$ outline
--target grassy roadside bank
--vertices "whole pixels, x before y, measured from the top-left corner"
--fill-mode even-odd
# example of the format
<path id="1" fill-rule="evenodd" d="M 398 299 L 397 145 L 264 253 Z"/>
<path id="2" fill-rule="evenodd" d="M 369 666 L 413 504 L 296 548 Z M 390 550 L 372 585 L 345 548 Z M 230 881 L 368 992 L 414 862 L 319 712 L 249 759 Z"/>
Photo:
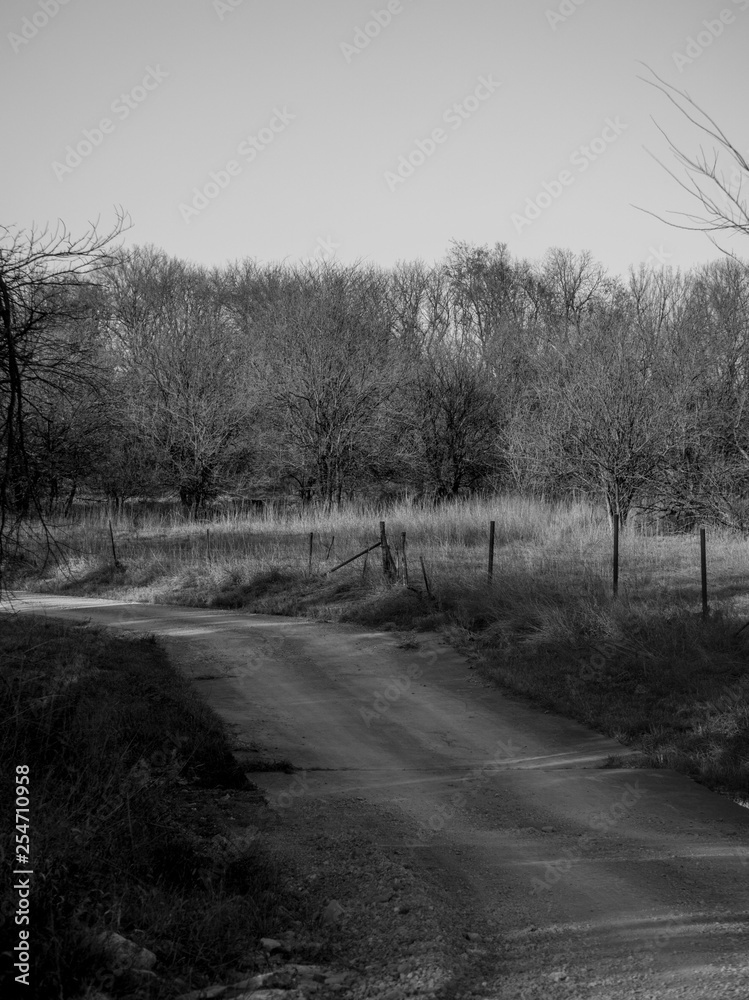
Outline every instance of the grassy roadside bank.
<path id="1" fill-rule="evenodd" d="M 66 626 L 36 617 L 0 614 L 0 770 L 6 804 L 13 799 L 18 766 L 28 779 L 29 814 L 17 829 L 12 807 L 2 809 L 3 879 L 0 906 L 0 977 L 13 997 L 17 970 L 7 956 L 19 942 L 14 865 L 32 869 L 29 934 L 32 995 L 40 997 L 89 997 L 98 989 L 113 997 L 170 998 L 234 974 L 264 971 L 258 939 L 295 927 L 301 959 L 312 922 L 312 900 L 299 898 L 288 886 L 292 873 L 268 852 L 268 809 L 230 753 L 221 724 L 172 667 L 157 644 L 146 639 L 119 638 L 99 630 Z M 127 970 L 132 956 L 113 954 L 116 933 L 124 937 L 144 960 L 144 971 Z M 12 853 L 17 833 L 30 852 Z M 150 971 L 149 951 L 159 973 Z"/>
<path id="2" fill-rule="evenodd" d="M 749 629 L 735 637 L 749 616 L 747 575 L 749 540 L 711 530 L 708 545 L 711 616 L 700 618 L 698 539 L 693 535 L 657 535 L 635 520 L 621 542 L 621 588 L 616 602 L 610 596 L 611 535 L 605 517 L 584 503 L 548 504 L 528 499 L 502 498 L 428 510 L 397 506 L 388 511 L 358 510 L 284 518 L 268 514 L 248 520 L 226 519 L 206 525 L 143 517 L 113 523 L 119 566 L 114 567 L 107 521 L 90 517 L 71 527 L 65 537 L 69 558 L 67 568 L 49 571 L 40 581 L 29 571 L 14 582 L 29 589 L 140 601 L 217 607 L 360 623 L 372 628 L 439 629 L 463 650 L 476 656 L 481 670 L 495 682 L 644 751 L 651 765 L 674 767 L 729 795 L 749 799 Z M 411 587 L 384 585 L 377 551 L 328 577 L 324 571 L 376 541 L 379 517 L 386 517 L 392 541 L 407 532 Z M 498 522 L 494 584 L 486 582 L 486 547 L 489 519 Z M 419 558 L 423 556 L 432 594 L 426 594 Z M 309 533 L 313 534 L 312 569 L 309 573 Z"/>

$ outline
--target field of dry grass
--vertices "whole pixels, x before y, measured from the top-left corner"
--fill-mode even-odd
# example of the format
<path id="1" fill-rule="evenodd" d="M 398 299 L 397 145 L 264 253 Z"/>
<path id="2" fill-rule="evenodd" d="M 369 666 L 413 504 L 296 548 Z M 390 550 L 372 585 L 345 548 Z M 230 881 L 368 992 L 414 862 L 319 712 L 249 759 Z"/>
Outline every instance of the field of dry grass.
<path id="1" fill-rule="evenodd" d="M 477 500 L 431 510 L 403 504 L 385 512 L 360 507 L 329 513 L 313 511 L 285 516 L 272 511 L 247 518 L 227 516 L 206 522 L 186 522 L 177 512 L 113 517 L 112 522 L 116 555 L 124 570 L 115 573 L 107 512 L 90 510 L 71 524 L 63 522 L 55 527 L 66 557 L 65 563 L 43 575 L 43 589 L 78 591 L 93 586 L 103 595 L 148 602 L 206 603 L 231 582 L 247 582 L 276 570 L 298 578 L 309 575 L 309 533 L 314 533 L 312 570 L 315 577 L 378 539 L 380 518 L 385 517 L 390 544 L 399 544 L 402 531 L 406 531 L 411 581 L 422 585 L 418 556 L 423 556 L 436 589 L 469 587 L 475 600 L 485 588 L 489 520 L 496 520 L 495 591 L 518 573 L 540 588 L 609 588 L 611 573 L 611 531 L 605 515 L 583 502 L 551 504 L 531 499 L 508 497 L 491 501 Z M 621 596 L 639 602 L 663 598 L 689 604 L 699 600 L 699 548 L 697 535 L 656 534 L 635 518 L 621 544 Z M 710 533 L 708 555 L 712 602 L 724 603 L 734 597 L 749 596 L 749 580 L 746 576 L 749 541 L 733 533 Z M 364 580 L 376 588 L 381 582 L 377 571 L 379 552 L 371 554 Z M 337 579 L 362 580 L 363 559 L 336 573 Z"/>
<path id="2" fill-rule="evenodd" d="M 708 531 L 709 619 L 701 619 L 699 535 L 656 534 L 644 520 L 634 519 L 621 539 L 619 597 L 611 599 L 612 535 L 605 515 L 584 502 L 552 504 L 526 498 L 506 497 L 423 510 L 404 504 L 385 511 L 357 507 L 334 513 L 310 512 L 285 516 L 273 512 L 242 519 L 232 517 L 190 524 L 175 515 L 123 517 L 112 521 L 117 567 L 106 514 L 90 514 L 58 531 L 68 560 L 40 577 L 29 571 L 15 583 L 27 589 L 91 595 L 136 601 L 218 607 L 359 622 L 379 628 L 440 629 L 479 660 L 482 670 L 498 683 L 647 751 L 652 762 L 684 769 L 713 786 L 749 798 L 748 628 L 736 638 L 736 632 L 749 618 L 749 540 L 729 532 Z M 385 584 L 378 550 L 327 577 L 325 571 L 378 540 L 380 518 L 385 518 L 392 546 L 406 533 L 410 588 Z M 487 582 L 488 521 L 496 521 L 494 582 Z M 427 596 L 419 559 L 423 558 L 432 594 Z M 313 536 L 311 572 L 308 539 Z"/>

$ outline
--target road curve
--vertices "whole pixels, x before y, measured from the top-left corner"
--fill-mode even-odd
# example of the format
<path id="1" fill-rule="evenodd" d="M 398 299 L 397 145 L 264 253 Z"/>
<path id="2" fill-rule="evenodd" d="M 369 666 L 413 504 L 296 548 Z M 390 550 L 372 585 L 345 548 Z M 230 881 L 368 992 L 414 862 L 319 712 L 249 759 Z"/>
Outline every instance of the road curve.
<path id="1" fill-rule="evenodd" d="M 497 926 L 497 980 L 486 998 L 604 1000 L 749 999 L 749 811 L 671 771 L 604 767 L 624 747 L 571 721 L 540 711 L 482 681 L 463 658 L 433 635 L 418 638 L 418 649 L 392 634 L 371 633 L 356 627 L 219 611 L 18 593 L 2 607 L 160 636 L 171 657 L 236 733 L 263 745 L 271 756 L 288 758 L 304 772 L 304 793 L 337 803 L 345 816 L 346 803 L 358 797 L 379 812 L 382 835 L 406 844 L 418 865 L 435 872 Z M 257 775 L 278 803 L 293 795 L 287 775 Z"/>

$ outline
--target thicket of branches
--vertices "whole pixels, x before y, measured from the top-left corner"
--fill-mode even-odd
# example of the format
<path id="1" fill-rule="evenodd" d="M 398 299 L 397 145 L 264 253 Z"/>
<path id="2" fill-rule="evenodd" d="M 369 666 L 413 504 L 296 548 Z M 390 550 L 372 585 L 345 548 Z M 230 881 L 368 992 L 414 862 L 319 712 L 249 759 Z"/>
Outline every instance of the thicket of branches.
<path id="1" fill-rule="evenodd" d="M 99 356 L 108 307 L 99 278 L 102 271 L 114 263 L 114 243 L 125 227 L 126 217 L 119 212 L 111 230 L 102 233 L 95 224 L 80 237 L 73 237 L 61 223 L 55 230 L 24 230 L 0 226 L 0 583 L 4 566 L 21 544 L 21 531 L 33 521 L 51 548 L 53 540 L 46 527 L 45 513 L 65 495 L 64 506 L 69 510 L 77 488 L 93 470 L 107 433 L 108 413 L 100 390 L 102 371 Z"/>
<path id="2" fill-rule="evenodd" d="M 95 245 L 101 267 L 59 268 L 55 280 L 14 286 L 4 263 L 15 336 L 3 370 L 24 364 L 34 376 L 23 383 L 23 448 L 14 434 L 20 398 L 11 379 L 2 384 L 6 460 L 0 485 L 5 520 L 70 512 L 76 499 L 175 498 L 189 517 L 231 498 L 262 499 L 282 497 L 334 506 L 356 497 L 377 501 L 408 495 L 434 501 L 481 491 L 512 489 L 555 497 L 585 493 L 625 520 L 635 506 L 668 513 L 686 527 L 698 518 L 749 527 L 749 269 L 732 258 L 685 273 L 643 266 L 624 279 L 609 276 L 589 255 L 554 248 L 539 262 L 514 259 L 503 244 L 488 248 L 455 243 L 440 265 L 402 264 L 390 270 L 325 263 L 308 266 L 259 266 L 250 260 L 211 270 L 186 264 L 147 246 L 126 254 Z"/>

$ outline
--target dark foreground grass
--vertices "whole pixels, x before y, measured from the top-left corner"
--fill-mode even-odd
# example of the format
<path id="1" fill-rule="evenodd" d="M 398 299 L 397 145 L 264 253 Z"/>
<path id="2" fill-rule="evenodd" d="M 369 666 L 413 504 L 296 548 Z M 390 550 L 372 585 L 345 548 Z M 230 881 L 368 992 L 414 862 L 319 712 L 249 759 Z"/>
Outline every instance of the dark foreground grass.
<path id="1" fill-rule="evenodd" d="M 293 905 L 280 888 L 278 871 L 266 853 L 257 827 L 237 837 L 216 804 L 219 796 L 237 795 L 260 808 L 260 799 L 230 753 L 221 724 L 169 664 L 159 646 L 150 640 L 118 638 L 101 631 L 52 623 L 43 619 L 0 614 L 0 773 L 2 777 L 2 900 L 0 904 L 0 979 L 15 985 L 9 954 L 19 939 L 15 916 L 18 900 L 10 871 L 14 867 L 16 766 L 27 769 L 31 806 L 29 827 L 31 880 L 31 987 L 24 995 L 49 998 L 84 996 L 97 986 L 111 996 L 171 997 L 214 981 L 257 947 L 258 938 L 279 928 L 279 904 Z M 113 967 L 96 937 L 113 931 L 156 953 L 158 974 L 137 974 Z"/>

